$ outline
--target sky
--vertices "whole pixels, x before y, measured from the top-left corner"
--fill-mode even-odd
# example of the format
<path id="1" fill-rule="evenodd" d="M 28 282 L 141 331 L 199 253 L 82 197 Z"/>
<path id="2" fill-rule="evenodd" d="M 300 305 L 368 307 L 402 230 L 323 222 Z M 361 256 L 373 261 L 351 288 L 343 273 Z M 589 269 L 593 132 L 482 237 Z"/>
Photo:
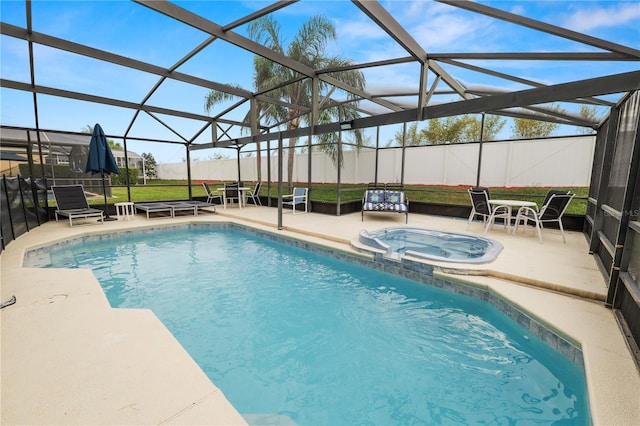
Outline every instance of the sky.
<path id="1" fill-rule="evenodd" d="M 130 1 L 50 1 L 34 0 L 33 4 L 33 30 L 163 67 L 171 67 L 207 38 L 206 34 Z M 541 33 L 432 1 L 391 1 L 380 2 L 428 53 L 459 52 L 529 52 L 598 51 L 594 48 L 565 39 Z M 35 84 L 139 103 L 158 82 L 158 76 L 132 70 L 36 44 L 34 48 Z M 482 1 L 487 5 L 640 50 L 640 1 L 592 1 Z M 303 0 L 272 14 L 280 24 L 285 45 L 308 18 L 322 13 L 335 25 L 337 40 L 327 46 L 326 53 L 352 59 L 356 64 L 409 55 L 352 3 L 346 0 L 324 1 Z M 163 115 L 156 117 L 180 133 L 175 135 L 153 117 L 143 113 L 135 119 L 132 110 L 48 96 L 38 95 L 39 124 L 41 128 L 77 131 L 99 122 L 107 134 L 131 136 L 180 141 L 193 138 L 202 128 L 202 122 Z M 252 90 L 253 56 L 219 39 L 178 68 L 180 72 Z M 549 84 L 554 84 L 640 69 L 638 62 L 593 62 L 586 64 L 513 61 L 499 64 L 476 60 L 473 64 Z M 148 104 L 207 115 L 203 105 L 206 89 L 167 79 L 149 99 Z M 263 1 L 201 1 L 175 1 L 179 6 L 223 26 L 271 4 Z M 414 63 L 366 69 L 367 89 L 371 91 L 415 88 L 419 69 Z M 5 35 L 0 37 L 0 72 L 3 79 L 29 83 L 28 43 Z M 1 87 L 0 92 L 0 121 L 3 125 L 34 127 L 35 123 L 31 94 Z M 159 162 L 179 162 L 185 158 L 185 148 L 179 144 L 153 144 L 131 141 L 128 148 L 139 153 L 152 151 Z M 453 67 L 445 68 L 466 84 L 493 85 L 517 90 L 527 87 Z M 25 2 L 21 0 L 0 0 L 1 22 L 26 28 Z M 193 152 L 194 159 L 213 159 L 214 149 Z M 211 131 L 205 131 L 195 142 L 203 143 L 211 140 Z M 245 24 L 233 30 L 240 35 L 247 37 Z M 230 103 L 220 103 L 211 113 L 223 111 Z M 390 139 L 397 128 L 387 128 L 384 137 Z M 246 110 L 240 109 L 233 118 L 241 120 Z M 397 98 L 398 102 L 410 103 L 412 99 Z"/>

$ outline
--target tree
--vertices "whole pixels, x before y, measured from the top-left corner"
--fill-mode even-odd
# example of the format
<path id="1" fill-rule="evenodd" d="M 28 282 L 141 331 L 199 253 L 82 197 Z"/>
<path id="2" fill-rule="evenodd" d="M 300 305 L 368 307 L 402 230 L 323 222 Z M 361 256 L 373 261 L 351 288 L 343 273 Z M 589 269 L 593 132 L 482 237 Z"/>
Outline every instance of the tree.
<path id="1" fill-rule="evenodd" d="M 401 129 L 397 131 L 394 135 L 394 139 L 387 145 L 403 145 L 403 137 L 404 135 L 405 146 L 418 146 L 423 144 L 423 139 L 420 132 L 418 132 L 417 123 L 413 123 L 408 125 L 405 132 Z"/>
<path id="2" fill-rule="evenodd" d="M 157 163 L 152 153 L 142 153 L 141 156 L 143 157 L 146 176 L 153 179 L 153 178 L 157 178 L 157 171 L 156 169 Z"/>
<path id="3" fill-rule="evenodd" d="M 559 125 L 558 123 L 551 122 L 532 119 L 518 118 L 513 118 L 512 133 L 514 139 L 524 139 L 539 138 L 551 136 Z M 558 113 L 567 114 L 566 110 L 564 110 L 556 105 L 552 105 L 549 109 L 557 111 Z"/>
<path id="4" fill-rule="evenodd" d="M 107 142 L 109 146 L 112 150 L 122 151 L 124 150 L 123 146 L 119 143 L 117 143 L 111 139 L 107 139 Z M 82 133 L 94 134 L 93 133 L 93 126 L 89 125 L 86 125 L 85 127 L 81 129 Z"/>
<path id="5" fill-rule="evenodd" d="M 448 117 L 440 119 L 434 119 L 428 120 L 428 127 L 424 129 L 420 132 L 430 145 L 457 143 L 465 141 L 465 134 L 469 133 L 467 129 L 470 125 L 472 127 L 473 117 L 465 115 L 460 117 Z"/>
<path id="6" fill-rule="evenodd" d="M 444 144 L 466 142 L 474 142 L 480 140 L 482 121 L 475 116 L 469 115 L 450 117 L 439 119 L 432 119 L 428 120 L 428 126 L 418 132 L 416 123 L 409 125 L 406 132 L 405 139 L 405 145 L 410 146 Z M 494 140 L 507 122 L 503 119 L 494 115 L 486 115 L 484 123 L 483 140 Z M 402 145 L 403 132 L 400 130 L 394 134 L 394 140 L 397 145 Z"/>
<path id="7" fill-rule="evenodd" d="M 119 143 L 117 143 L 111 139 L 107 139 L 107 142 L 112 150 L 117 151 L 122 151 L 124 150 L 123 146 Z"/>
<path id="8" fill-rule="evenodd" d="M 107 139 L 107 142 L 112 150 L 119 151 L 123 151 L 124 149 L 122 145 L 123 144 L 117 143 L 111 139 Z"/>
<path id="9" fill-rule="evenodd" d="M 498 135 L 506 124 L 506 120 L 496 115 L 485 114 L 484 121 L 484 128 L 482 132 L 482 140 L 485 141 L 496 140 Z M 466 130 L 465 140 L 469 141 L 480 141 L 480 136 L 482 125 L 482 120 L 475 118 Z"/>
<path id="10" fill-rule="evenodd" d="M 216 153 L 212 156 L 208 156 L 209 160 L 220 160 L 228 158 L 228 157 L 220 153 Z"/>
<path id="11" fill-rule="evenodd" d="M 313 91 L 313 81 L 293 70 L 258 55 L 254 59 L 254 90 L 274 99 L 273 103 L 257 101 L 258 115 L 268 124 L 286 123 L 286 130 L 296 129 L 303 123 L 311 125 L 309 114 L 302 110 L 312 107 Z M 252 22 L 248 28 L 248 36 L 254 41 L 276 52 L 281 53 L 296 61 L 313 69 L 320 69 L 344 67 L 353 63 L 349 60 L 338 57 L 326 56 L 324 52 L 328 42 L 336 39 L 336 31 L 331 22 L 323 16 L 314 16 L 304 23 L 287 47 L 282 44 L 280 25 L 271 16 L 264 16 Z M 356 95 L 347 92 L 347 102 L 331 106 L 330 97 L 336 88 L 320 80 L 318 83 L 320 108 L 318 120 L 320 124 L 335 121 L 350 121 L 360 116 L 354 107 L 358 104 Z M 341 168 L 341 154 L 336 143 L 339 135 L 327 133 L 319 136 L 320 148 L 329 155 L 337 166 Z M 365 83 L 365 79 L 362 73 L 356 70 L 329 73 L 330 76 L 350 86 L 363 90 Z M 290 138 L 288 145 L 288 182 L 291 187 L 295 149 L 297 138 Z M 216 102 L 233 97 L 229 94 L 213 91 L 205 98 L 205 108 L 210 109 Z M 361 130 L 354 130 L 349 133 L 355 140 L 356 146 L 361 147 L 363 142 Z"/>
<path id="12" fill-rule="evenodd" d="M 470 115 L 462 115 L 464 116 L 448 117 L 441 119 L 434 119 L 428 120 L 428 127 L 420 132 L 429 145 L 480 141 L 482 122 L 478 117 Z M 482 135 L 483 140 L 494 140 L 505 125 L 506 121 L 498 116 L 492 115 L 485 115 L 484 128 Z"/>
<path id="13" fill-rule="evenodd" d="M 530 119 L 518 118 L 514 118 L 512 128 L 513 138 L 518 139 L 526 139 L 547 137 L 551 135 L 555 129 L 560 125 L 555 123 Z"/>
<path id="14" fill-rule="evenodd" d="M 602 120 L 602 116 L 596 107 L 589 107 L 585 105 L 581 105 L 579 113 L 580 117 L 586 120 L 593 122 L 598 122 Z M 580 132 L 584 134 L 591 134 L 593 131 L 593 129 L 588 127 L 580 127 Z"/>

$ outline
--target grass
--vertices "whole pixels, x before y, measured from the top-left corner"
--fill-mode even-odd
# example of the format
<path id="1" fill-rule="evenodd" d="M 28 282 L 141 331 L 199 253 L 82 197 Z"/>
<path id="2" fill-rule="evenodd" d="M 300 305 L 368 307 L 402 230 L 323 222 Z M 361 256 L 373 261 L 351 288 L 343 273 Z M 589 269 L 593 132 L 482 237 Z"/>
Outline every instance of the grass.
<path id="1" fill-rule="evenodd" d="M 583 215 L 586 213 L 588 192 L 588 187 L 529 187 L 503 188 L 491 187 L 491 196 L 495 199 L 515 199 L 536 202 L 540 207 L 546 194 L 551 189 L 567 190 L 577 194 L 571 202 L 566 213 Z M 411 202 L 425 202 L 438 204 L 461 205 L 470 205 L 468 186 L 440 186 L 418 185 L 406 185 L 403 190 Z M 317 201 L 336 202 L 337 196 L 337 184 L 313 184 L 312 189 L 312 200 Z M 363 184 L 347 184 L 340 187 L 341 202 L 361 200 L 367 185 Z M 275 191 L 272 187 L 272 195 L 276 195 Z M 262 194 L 267 194 L 265 189 Z"/>
<path id="2" fill-rule="evenodd" d="M 403 189 L 411 202 L 424 202 L 455 205 L 470 205 L 469 196 L 467 192 L 468 186 L 407 185 Z M 148 181 L 147 185 L 131 186 L 131 200 L 135 202 L 190 199 L 186 181 L 176 180 L 164 180 L 162 181 Z M 540 207 L 548 190 L 553 188 L 545 187 L 528 187 L 506 188 L 491 187 L 492 198 L 516 199 L 536 202 Z M 576 194 L 568 208 L 567 213 L 572 214 L 585 215 L 587 206 L 588 187 L 553 187 L 559 189 L 570 191 Z M 322 202 L 337 202 L 337 184 L 312 184 L 311 200 Z M 340 196 L 341 202 L 361 200 L 367 184 L 342 184 L 340 188 Z M 127 187 L 112 187 L 112 196 L 107 198 L 109 203 L 113 203 L 128 200 Z M 199 180 L 192 185 L 192 196 L 198 198 L 207 196 Z M 90 204 L 98 205 L 104 203 L 104 199 L 101 195 L 89 199 Z M 218 181 L 208 181 L 212 189 L 223 186 L 223 182 Z M 277 197 L 277 185 L 273 183 L 270 193 L 272 197 Z M 261 195 L 267 196 L 267 188 L 266 184 L 262 187 Z M 246 182 L 246 186 L 253 187 L 256 183 Z M 293 186 L 306 186 L 306 183 L 297 183 Z M 290 193 L 285 184 L 284 193 Z"/>

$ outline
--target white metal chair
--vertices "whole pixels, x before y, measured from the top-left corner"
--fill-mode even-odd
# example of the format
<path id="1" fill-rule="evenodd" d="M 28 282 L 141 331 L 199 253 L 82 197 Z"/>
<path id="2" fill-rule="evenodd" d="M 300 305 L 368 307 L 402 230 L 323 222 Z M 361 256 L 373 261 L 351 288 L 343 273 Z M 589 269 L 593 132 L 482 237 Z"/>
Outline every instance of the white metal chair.
<path id="1" fill-rule="evenodd" d="M 258 182 L 253 190 L 246 191 L 246 198 L 252 200 L 254 205 L 258 205 L 262 206 L 261 201 L 259 197 L 259 195 L 261 188 L 261 182 Z"/>
<path id="2" fill-rule="evenodd" d="M 524 221 L 524 230 L 529 221 L 533 222 L 538 234 L 540 243 L 543 243 L 541 230 L 544 223 L 555 222 L 558 224 L 562 237 L 564 243 L 566 243 L 566 239 L 562 223 L 562 218 L 571 200 L 576 195 L 566 191 L 550 190 L 546 196 L 543 205 L 539 211 L 533 209 L 528 207 L 521 207 L 518 211 L 514 230 L 514 234 L 517 231 L 520 221 Z"/>
<path id="3" fill-rule="evenodd" d="M 283 201 L 283 205 L 292 206 L 293 214 L 296 214 L 296 206 L 300 204 L 304 204 L 305 212 L 306 214 L 308 211 L 308 205 L 307 198 L 308 188 L 301 188 L 295 187 L 292 194 L 287 195 L 283 195 L 283 199 L 290 199 L 290 201 Z"/>

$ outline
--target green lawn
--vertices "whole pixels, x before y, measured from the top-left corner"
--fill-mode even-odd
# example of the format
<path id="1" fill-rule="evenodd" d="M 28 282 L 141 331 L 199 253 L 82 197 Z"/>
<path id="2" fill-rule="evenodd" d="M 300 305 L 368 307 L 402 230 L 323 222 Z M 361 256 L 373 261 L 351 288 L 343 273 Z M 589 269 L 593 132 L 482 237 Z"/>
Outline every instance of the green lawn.
<path id="1" fill-rule="evenodd" d="M 458 186 L 454 187 L 418 185 L 407 185 L 403 188 L 410 201 L 420 201 L 433 203 L 459 205 L 471 205 L 466 187 Z M 131 186 L 131 198 L 133 202 L 189 199 L 188 187 L 185 181 L 149 181 L 147 185 Z M 491 187 L 492 198 L 500 198 L 526 200 L 535 202 L 541 205 L 545 195 L 550 188 L 546 187 L 531 187 L 505 188 Z M 574 192 L 576 196 L 569 206 L 567 213 L 585 215 L 587 205 L 588 187 L 555 187 L 561 189 Z M 337 198 L 337 184 L 313 184 L 312 189 L 312 200 L 317 201 L 335 202 Z M 346 202 L 361 199 L 367 184 L 345 184 L 340 187 L 341 202 Z M 107 199 L 109 203 L 128 200 L 127 187 L 113 187 L 112 196 Z M 192 185 L 192 197 L 206 197 L 205 191 L 199 182 Z M 90 204 L 100 204 L 105 201 L 102 197 L 90 198 Z M 215 188 L 222 186 L 224 182 L 209 181 L 210 187 Z M 277 187 L 274 183 L 270 191 L 274 198 L 277 194 Z M 267 186 L 263 184 L 261 195 L 267 196 Z M 246 182 L 246 186 L 253 187 L 256 183 Z M 305 183 L 298 183 L 293 186 L 305 186 Z M 289 192 L 285 185 L 284 193 Z"/>

